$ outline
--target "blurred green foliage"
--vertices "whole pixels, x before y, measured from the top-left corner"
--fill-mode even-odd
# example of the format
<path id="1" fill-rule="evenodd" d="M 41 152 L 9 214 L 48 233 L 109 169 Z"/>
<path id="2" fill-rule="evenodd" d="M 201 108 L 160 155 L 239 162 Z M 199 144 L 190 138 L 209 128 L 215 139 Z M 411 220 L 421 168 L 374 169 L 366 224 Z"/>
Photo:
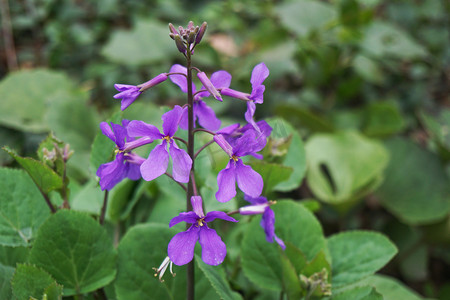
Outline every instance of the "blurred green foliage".
<path id="1" fill-rule="evenodd" d="M 326 236 L 349 229 L 371 229 L 385 233 L 399 249 L 399 254 L 382 272 L 398 279 L 376 275 L 365 280 L 387 299 L 419 299 L 413 289 L 428 297 L 449 300 L 450 246 L 450 5 L 446 0 L 337 0 L 323 1 L 301 0 L 227 0 L 223 1 L 137 0 L 27 0 L 8 2 L 16 55 L 20 70 L 10 70 L 6 61 L 11 58 L 4 35 L 0 42 L 0 146 L 9 146 L 24 156 L 36 157 L 35 150 L 49 132 L 70 145 L 75 152 L 68 165 L 72 208 L 98 215 L 102 200 L 95 178 L 95 169 L 111 155 L 111 144 L 98 131 L 99 120 L 140 119 L 158 125 L 161 112 L 156 105 L 183 104 L 183 96 L 170 84 L 161 85 L 144 94 L 126 113 L 120 115 L 118 101 L 113 99 L 114 83 L 140 84 L 156 74 L 167 71 L 172 63 L 183 63 L 168 35 L 167 23 L 184 26 L 190 19 L 197 23 L 207 21 L 209 25 L 204 41 L 196 50 L 195 65 L 209 72 L 223 68 L 233 75 L 232 88 L 248 91 L 251 68 L 263 60 L 272 72 L 266 83 L 265 102 L 257 107 L 257 118 L 273 117 L 270 122 L 274 130 L 263 162 L 252 161 L 252 166 L 260 171 L 266 182 L 266 193 L 273 199 L 288 198 L 312 204 Z M 140 232 L 156 235 L 158 225 L 144 225 L 125 231 L 133 225 L 144 222 L 165 223 L 178 211 L 184 192 L 164 177 L 153 182 L 122 182 L 111 194 L 107 218 L 125 238 L 118 250 L 119 267 L 130 254 L 123 249 L 152 246 L 131 238 Z M 9 189 L 22 193 L 25 200 L 13 207 L 0 202 L 1 211 L 24 210 L 17 222 L 27 224 L 24 232 L 14 223 L 6 226 L 9 241 L 1 243 L 0 258 L 7 257 L 8 247 L 29 245 L 47 214 L 30 219 L 25 206 L 39 198 L 38 190 L 23 191 L 11 182 Z M 246 266 L 252 254 L 243 248 L 245 278 L 232 270 L 221 270 L 216 274 L 201 264 L 197 268 L 218 286 L 223 284 L 223 272 L 233 273 L 230 280 L 232 288 L 241 292 L 248 286 L 246 299 L 269 299 L 258 293 L 258 271 Z M 225 162 L 214 149 L 200 158 L 199 164 L 212 165 L 213 171 L 198 171 L 203 194 L 213 197 L 216 187 L 215 175 Z M 227 98 L 216 110 L 229 121 L 243 121 L 244 104 Z M 361 286 L 358 290 L 340 291 L 335 299 L 380 299 L 374 289 Z M 255 239 L 246 228 L 228 234 L 229 256 L 234 260 L 242 238 Z M 290 260 L 275 260 L 280 269 L 273 290 L 278 291 L 283 284 L 289 284 Z M 4 259 L 0 265 L 0 279 L 12 279 L 15 263 L 24 263 L 26 258 L 8 264 Z M 1 151 L 0 164 L 15 167 L 13 160 L 25 161 Z M 116 294 L 127 292 L 126 273 L 117 278 Z M 346 250 L 338 241 L 346 236 L 334 235 L 329 240 L 333 249 Z M 40 293 L 58 277 L 47 273 L 48 281 L 36 288 Z M 2 169 L 0 173 L 6 183 L 13 171 Z M 169 280 L 170 295 L 179 283 Z M 22 171 L 16 177 L 23 181 L 30 181 Z M 50 195 L 55 202 L 62 200 L 56 192 Z M 168 240 L 171 234 L 164 232 L 158 239 Z M 141 261 L 126 271 L 133 274 Z M 9 291 L 0 288 L 0 295 L 11 295 Z M 27 280 L 16 273 L 15 282 Z M 2 201 L 9 190 L 0 190 Z M 156 265 L 164 257 L 151 258 Z M 203 281 L 197 289 L 207 291 Z M 46 272 L 35 266 L 33 273 Z M 281 232 L 288 231 L 287 226 L 280 225 Z M 88 291 L 101 286 L 95 282 Z M 316 233 L 321 242 L 325 241 L 322 234 Z M 361 242 L 351 240 L 356 249 Z M 247 227 L 258 227 L 255 220 Z M 317 249 L 307 257 L 313 259 Z M 228 208 L 237 207 L 233 200 Z M 17 231 L 24 237 L 17 240 Z"/>

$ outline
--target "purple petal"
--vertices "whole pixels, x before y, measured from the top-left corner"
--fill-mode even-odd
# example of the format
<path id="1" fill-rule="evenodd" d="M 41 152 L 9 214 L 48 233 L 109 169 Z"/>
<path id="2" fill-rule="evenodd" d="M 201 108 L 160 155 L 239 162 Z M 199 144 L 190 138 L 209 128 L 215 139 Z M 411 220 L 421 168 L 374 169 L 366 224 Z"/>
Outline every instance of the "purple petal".
<path id="1" fill-rule="evenodd" d="M 158 128 L 154 125 L 148 124 L 142 121 L 133 120 L 128 124 L 127 131 L 128 135 L 132 137 L 142 137 L 146 136 L 151 138 L 152 139 L 161 139 L 163 136 L 160 132 Z"/>
<path id="2" fill-rule="evenodd" d="M 119 84 L 114 84 L 114 88 L 118 91 L 120 92 L 127 91 L 131 89 L 135 88 L 137 87 L 133 85 Z"/>
<path id="3" fill-rule="evenodd" d="M 170 75 L 169 77 L 172 82 L 179 86 L 182 91 L 182 92 L 187 93 L 187 80 L 186 76 L 180 75 Z M 170 72 L 171 73 L 178 73 L 187 74 L 187 70 L 184 66 L 177 64 L 176 64 L 171 67 Z M 193 92 L 194 94 L 196 89 L 194 83 L 193 84 L 192 82 Z"/>
<path id="4" fill-rule="evenodd" d="M 251 153 L 256 152 L 255 149 L 259 149 L 259 143 L 258 136 L 260 136 L 261 135 L 255 131 L 257 130 L 248 130 L 243 133 L 243 135 L 238 138 L 234 140 L 233 147 L 233 153 L 239 157 L 241 157 L 247 155 Z"/>
<path id="5" fill-rule="evenodd" d="M 222 263 L 225 257 L 227 252 L 226 250 L 226 246 L 221 239 L 214 229 L 211 229 L 206 226 L 200 227 L 199 236 L 199 241 L 202 248 L 202 260 L 207 264 L 216 266 Z"/>
<path id="6" fill-rule="evenodd" d="M 236 131 L 240 126 L 240 124 L 238 123 L 236 123 L 223 128 L 216 132 L 218 134 L 230 135 Z"/>
<path id="7" fill-rule="evenodd" d="M 115 88 L 121 92 L 113 96 L 116 99 L 122 99 L 121 104 L 121 110 L 123 111 L 137 99 L 142 92 L 140 92 L 138 87 L 134 86 L 128 85 L 115 84 Z"/>
<path id="8" fill-rule="evenodd" d="M 263 214 L 260 224 L 263 229 L 264 229 L 266 236 L 266 240 L 271 243 L 275 240 L 283 249 L 284 250 L 285 249 L 285 245 L 283 241 L 275 235 L 275 215 L 272 209 L 271 208 L 267 208 Z"/>
<path id="9" fill-rule="evenodd" d="M 252 85 L 252 89 L 254 89 L 258 86 L 262 84 L 264 81 L 269 75 L 269 70 L 266 65 L 262 62 L 261 63 L 255 66 L 252 72 L 251 79 L 250 81 Z"/>
<path id="10" fill-rule="evenodd" d="M 184 130 L 188 130 L 188 110 L 186 109 L 184 109 L 182 115 L 180 119 L 179 126 L 180 128 Z M 196 117 L 195 112 L 195 108 L 194 111 L 194 127 L 195 125 L 195 121 Z M 195 101 L 194 103 L 194 108 L 195 106 Z"/>
<path id="11" fill-rule="evenodd" d="M 221 121 L 217 118 L 213 109 L 207 105 L 206 105 L 205 101 L 199 100 L 194 103 L 194 114 L 198 117 L 198 121 L 201 126 L 206 129 L 213 131 L 215 131 L 219 129 L 221 125 Z"/>
<path id="12" fill-rule="evenodd" d="M 128 162 L 126 164 L 127 169 L 126 173 L 126 177 L 130 179 L 131 180 L 138 180 L 141 178 L 140 165 Z"/>
<path id="13" fill-rule="evenodd" d="M 244 165 L 240 158 L 236 163 L 236 175 L 237 183 L 240 189 L 246 194 L 252 197 L 257 197 L 261 195 L 263 187 L 263 180 L 260 174 L 255 171 L 249 166 Z"/>
<path id="14" fill-rule="evenodd" d="M 218 218 L 219 219 L 220 219 L 231 222 L 239 222 L 224 212 L 220 211 L 210 211 L 212 212 L 208 212 L 204 220 L 207 223 L 212 221 Z"/>
<path id="15" fill-rule="evenodd" d="M 158 177 L 166 172 L 168 166 L 169 158 L 169 154 L 167 151 L 167 144 L 164 140 L 163 143 L 155 147 L 150 154 L 147 160 L 143 162 L 140 168 L 143 179 L 147 181 L 150 181 Z"/>
<path id="16" fill-rule="evenodd" d="M 102 190 L 110 190 L 117 184 L 125 178 L 125 169 L 124 162 L 123 153 L 118 153 L 115 160 L 111 162 L 102 165 L 97 169 L 96 175 L 100 177 L 99 183 Z"/>
<path id="17" fill-rule="evenodd" d="M 245 120 L 255 128 L 255 129 L 259 131 L 259 127 L 257 125 L 254 120 L 254 115 L 256 110 L 256 106 L 254 102 L 252 101 L 248 101 L 247 104 L 247 110 L 245 113 Z"/>
<path id="18" fill-rule="evenodd" d="M 241 92 L 239 91 L 228 88 L 224 88 L 221 90 L 221 94 L 227 96 L 246 101 L 249 101 L 250 94 Z"/>
<path id="19" fill-rule="evenodd" d="M 226 168 L 220 171 L 217 178 L 219 188 L 216 194 L 215 193 L 216 199 L 220 202 L 226 202 L 232 199 L 236 194 L 236 186 L 235 168 L 234 161 L 231 159 Z"/>
<path id="20" fill-rule="evenodd" d="M 193 259 L 194 253 L 195 244 L 199 238 L 199 234 L 200 228 L 193 225 L 187 231 L 176 234 L 171 240 L 168 245 L 168 255 L 174 264 L 180 266 L 189 263 Z"/>
<path id="21" fill-rule="evenodd" d="M 175 105 L 173 109 L 163 114 L 161 118 L 163 122 L 163 126 L 162 124 L 164 135 L 167 136 L 173 137 L 178 128 L 178 125 L 180 121 L 183 112 L 183 108 L 181 106 Z"/>
<path id="22" fill-rule="evenodd" d="M 114 132 L 116 145 L 122 150 L 127 136 L 126 129 L 122 127 L 123 126 L 117 124 L 111 123 L 112 131 Z"/>
<path id="23" fill-rule="evenodd" d="M 159 84 L 163 82 L 168 78 L 166 73 L 162 73 L 160 74 L 148 81 L 144 83 L 139 85 L 140 90 L 143 91 Z"/>
<path id="24" fill-rule="evenodd" d="M 268 202 L 267 198 L 263 196 L 256 197 L 252 197 L 248 195 L 244 195 L 244 200 L 245 200 L 249 202 L 254 205 L 259 204 L 263 204 Z"/>
<path id="25" fill-rule="evenodd" d="M 195 213 L 199 218 L 203 218 L 205 216 L 203 210 L 202 204 L 202 200 L 201 196 L 192 196 L 191 199 L 191 203 L 193 208 L 193 212 L 195 212 Z"/>
<path id="26" fill-rule="evenodd" d="M 177 216 L 171 219 L 170 224 L 169 222 L 169 227 L 171 227 L 181 222 L 184 222 L 193 224 L 197 223 L 198 217 L 194 212 L 190 211 L 191 212 L 183 212 L 181 213 Z"/>
<path id="27" fill-rule="evenodd" d="M 100 124 L 100 128 L 103 134 L 113 141 L 115 144 L 115 136 L 109 124 L 105 122 L 101 122 Z"/>
<path id="28" fill-rule="evenodd" d="M 223 135 L 219 134 L 220 135 L 215 135 L 213 138 L 216 143 L 231 157 L 233 154 L 233 149 L 231 145 L 227 142 Z"/>
<path id="29" fill-rule="evenodd" d="M 172 158 L 172 175 L 175 180 L 179 182 L 185 183 L 189 183 L 189 178 L 190 172 L 192 165 L 192 161 L 188 154 L 183 150 L 178 148 L 174 141 L 170 145 L 170 155 Z"/>
<path id="30" fill-rule="evenodd" d="M 227 88 L 230 86 L 232 77 L 229 73 L 223 70 L 219 70 L 221 71 L 214 72 L 211 76 L 210 80 L 217 89 L 222 88 Z"/>
<path id="31" fill-rule="evenodd" d="M 261 85 L 252 90 L 252 92 L 249 98 L 254 101 L 254 102 L 258 104 L 262 104 L 264 99 L 263 97 L 264 97 L 265 86 L 263 85 Z"/>

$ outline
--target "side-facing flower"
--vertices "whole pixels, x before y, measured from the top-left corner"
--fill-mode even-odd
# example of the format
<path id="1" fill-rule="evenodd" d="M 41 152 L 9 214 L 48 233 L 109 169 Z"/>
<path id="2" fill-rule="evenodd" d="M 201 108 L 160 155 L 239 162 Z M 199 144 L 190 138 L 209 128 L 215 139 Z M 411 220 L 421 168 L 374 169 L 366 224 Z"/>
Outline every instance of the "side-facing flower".
<path id="1" fill-rule="evenodd" d="M 100 123 L 100 128 L 103 134 L 110 138 L 115 143 L 117 147 L 115 160 L 111 162 L 101 165 L 95 174 L 100 177 L 100 185 L 102 190 L 110 190 L 118 183 L 127 177 L 132 180 L 137 180 L 141 177 L 139 168 L 144 159 L 136 154 L 129 152 L 133 149 L 146 143 L 151 142 L 147 139 L 133 140 L 127 133 L 127 126 L 130 124 L 128 120 L 122 120 L 122 126 L 117 124 L 111 123 L 111 128 L 108 123 L 104 122 Z"/>
<path id="2" fill-rule="evenodd" d="M 153 149 L 146 160 L 142 163 L 140 169 L 142 176 L 146 181 L 150 181 L 160 176 L 165 173 L 168 167 L 169 159 L 169 155 L 172 159 L 172 176 L 176 181 L 186 183 L 189 181 L 189 176 L 192 165 L 192 160 L 186 152 L 178 147 L 174 140 L 174 136 L 177 130 L 180 119 L 184 109 L 177 105 L 172 110 L 163 114 L 162 119 L 163 134 L 156 126 L 140 121 L 131 121 L 128 127 L 128 134 L 133 137 L 141 136 L 146 137 L 152 140 L 162 140 L 162 143 Z"/>
<path id="3" fill-rule="evenodd" d="M 259 104 L 263 104 L 263 95 L 265 90 L 265 86 L 263 84 L 264 80 L 269 76 L 269 70 L 263 62 L 255 66 L 252 72 L 250 81 L 252 86 L 252 91 L 250 94 L 241 92 L 228 88 L 223 88 L 220 94 L 247 101 L 247 110 L 245 116 L 246 121 L 258 130 L 258 128 L 253 118 L 255 113 L 256 107 L 255 103 Z"/>
<path id="4" fill-rule="evenodd" d="M 189 263 L 193 258 L 195 245 L 198 240 L 202 248 L 202 259 L 206 264 L 213 265 L 218 265 L 222 263 L 227 253 L 226 246 L 214 229 L 209 228 L 207 223 L 212 221 L 218 218 L 224 220 L 232 222 L 238 221 L 229 216 L 225 212 L 217 211 L 208 212 L 205 216 L 202 206 L 202 198 L 199 196 L 192 196 L 191 200 L 193 211 L 180 213 L 179 215 L 171 220 L 169 226 L 171 227 L 181 222 L 189 223 L 193 225 L 186 231 L 176 234 L 169 243 L 168 248 L 168 255 L 173 263 L 180 266 Z"/>
<path id="5" fill-rule="evenodd" d="M 282 247 L 283 251 L 286 247 L 284 243 L 275 233 L 275 216 L 274 211 L 269 207 L 277 202 L 272 201 L 268 201 L 265 197 L 262 196 L 254 198 L 247 195 L 245 195 L 244 199 L 252 204 L 251 205 L 242 207 L 238 210 L 241 215 L 247 215 L 262 214 L 262 218 L 260 224 L 264 231 L 266 236 L 266 240 L 272 244 L 274 240 Z"/>
<path id="6" fill-rule="evenodd" d="M 135 101 L 140 95 L 144 91 L 168 79 L 168 73 L 162 73 L 157 76 L 146 82 L 137 86 L 132 85 L 118 84 L 113 85 L 119 93 L 113 96 L 116 99 L 121 99 L 121 110 L 123 111 Z"/>
<path id="7" fill-rule="evenodd" d="M 198 92 L 194 83 L 193 82 L 192 88 L 194 95 L 194 104 L 193 108 L 194 112 L 194 123 L 197 119 L 198 122 L 203 128 L 214 131 L 220 129 L 221 121 L 216 116 L 212 108 L 207 105 L 202 99 L 210 96 L 211 94 L 203 85 Z M 231 82 L 231 75 L 227 72 L 222 70 L 213 73 L 209 81 L 205 79 L 206 75 L 199 75 L 208 85 L 208 81 L 213 85 L 214 91 L 210 86 L 210 90 L 214 92 L 222 88 L 229 87 Z M 178 74 L 169 75 L 170 80 L 174 83 L 179 86 L 183 93 L 187 93 L 187 81 L 186 76 L 180 74 L 187 74 L 187 68 L 178 64 L 174 64 L 170 69 L 170 73 L 182 73 Z M 188 113 L 185 111 L 180 122 L 180 128 L 187 130 L 188 128 Z"/>
<path id="8" fill-rule="evenodd" d="M 221 170 L 218 175 L 217 180 L 219 188 L 216 194 L 216 197 L 219 202 L 226 202 L 232 199 L 236 194 L 236 182 L 241 191 L 248 195 L 255 197 L 260 196 L 263 188 L 263 180 L 261 176 L 249 166 L 244 165 L 241 159 L 241 157 L 255 153 L 260 146 L 258 140 L 258 132 L 255 130 L 247 130 L 231 144 L 226 140 L 224 136 L 220 134 L 214 136 L 214 141 L 229 155 L 230 159 L 228 164 L 225 169 Z"/>

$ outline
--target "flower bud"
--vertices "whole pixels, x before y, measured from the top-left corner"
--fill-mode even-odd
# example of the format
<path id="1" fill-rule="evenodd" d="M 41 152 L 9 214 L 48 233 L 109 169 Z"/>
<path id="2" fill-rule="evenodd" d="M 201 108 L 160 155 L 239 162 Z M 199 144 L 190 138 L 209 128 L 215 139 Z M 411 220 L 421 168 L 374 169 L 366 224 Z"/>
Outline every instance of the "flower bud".
<path id="1" fill-rule="evenodd" d="M 195 32 L 191 31 L 188 36 L 187 40 L 188 44 L 190 44 L 194 43 L 196 39 L 196 35 Z"/>
<path id="2" fill-rule="evenodd" d="M 195 44 L 199 44 L 200 43 L 207 28 L 207 22 L 203 22 L 203 23 L 200 28 L 196 36 Z"/>
<path id="3" fill-rule="evenodd" d="M 175 28 L 172 23 L 169 23 L 169 27 L 171 34 L 176 35 L 180 34 L 179 33 Z"/>
<path id="4" fill-rule="evenodd" d="M 174 38 L 176 45 L 179 51 L 184 54 L 186 53 L 186 47 L 181 38 L 179 35 L 176 35 Z"/>

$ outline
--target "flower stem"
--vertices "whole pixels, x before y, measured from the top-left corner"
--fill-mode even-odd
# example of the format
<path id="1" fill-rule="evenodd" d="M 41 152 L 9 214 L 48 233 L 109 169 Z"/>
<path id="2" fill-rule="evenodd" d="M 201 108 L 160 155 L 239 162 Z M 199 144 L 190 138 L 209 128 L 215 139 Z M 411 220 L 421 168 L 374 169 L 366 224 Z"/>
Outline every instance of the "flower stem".
<path id="1" fill-rule="evenodd" d="M 170 178 L 182 188 L 183 188 L 184 191 L 187 192 L 187 189 L 185 185 L 175 180 L 172 175 L 166 172 L 164 174 Z"/>
<path id="2" fill-rule="evenodd" d="M 202 128 L 198 128 L 194 130 L 194 134 L 196 132 L 205 132 L 210 134 L 214 136 L 217 134 L 212 131 Z"/>
<path id="3" fill-rule="evenodd" d="M 191 51 L 189 47 L 186 52 L 187 68 L 188 104 L 188 143 L 187 147 L 188 153 L 192 161 L 192 168 L 191 172 L 194 173 L 194 162 L 195 158 L 194 153 L 194 125 L 193 102 L 192 80 Z M 194 262 L 193 258 L 192 261 L 188 263 L 187 268 L 187 291 L 186 300 L 195 300 L 195 283 Z M 187 188 L 186 211 L 192 211 L 192 206 L 190 200 L 194 193 L 194 188 L 192 178 L 194 176 L 190 176 L 190 179 Z M 188 229 L 190 224 L 186 224 L 186 229 Z"/>
<path id="4" fill-rule="evenodd" d="M 101 212 L 99 220 L 100 225 L 103 225 L 104 223 L 105 216 L 106 212 L 108 197 L 108 190 L 105 190 L 104 197 L 103 206 L 102 204 Z"/>
<path id="5" fill-rule="evenodd" d="M 214 143 L 214 140 L 212 140 L 210 141 L 205 144 L 195 153 L 194 158 L 196 158 L 201 152 L 202 151 L 207 147 L 213 143 Z"/>

